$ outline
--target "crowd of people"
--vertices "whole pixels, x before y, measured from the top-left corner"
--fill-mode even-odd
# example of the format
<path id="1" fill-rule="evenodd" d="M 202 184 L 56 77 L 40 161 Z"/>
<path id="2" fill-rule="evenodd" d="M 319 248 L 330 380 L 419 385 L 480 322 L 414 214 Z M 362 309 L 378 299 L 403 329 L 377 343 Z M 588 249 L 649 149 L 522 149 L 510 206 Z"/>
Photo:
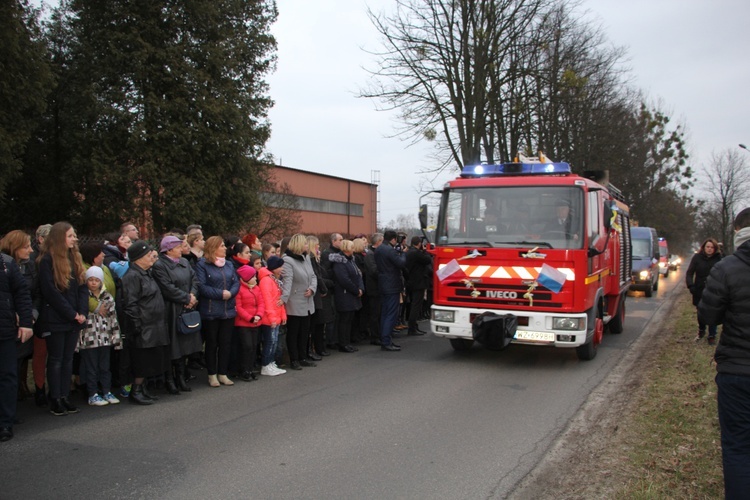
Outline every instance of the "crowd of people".
<path id="1" fill-rule="evenodd" d="M 18 401 L 33 397 L 36 405 L 59 417 L 80 412 L 71 398 L 71 390 L 81 389 L 89 406 L 117 405 L 124 398 L 138 405 L 151 405 L 160 398 L 154 393 L 163 390 L 173 395 L 191 391 L 190 383 L 204 370 L 209 387 L 232 386 L 237 379 L 248 382 L 314 367 L 334 349 L 342 353 L 356 353 L 358 343 L 367 342 L 391 353 L 401 350 L 392 333 L 405 330 L 408 335 L 424 335 L 417 322 L 429 316 L 432 260 L 417 235 L 407 247 L 405 235 L 390 231 L 345 239 L 339 232 L 331 235 L 329 247 L 321 252 L 318 237 L 299 233 L 276 242 L 264 242 L 255 235 L 205 237 L 200 224 L 164 233 L 155 244 L 141 238 L 137 226 L 129 221 L 103 239 L 80 243 L 75 230 L 67 221 L 39 226 L 34 237 L 21 230 L 10 231 L 0 241 L 0 296 L 3 306 L 0 310 L 0 442 L 12 439 Z M 34 392 L 28 390 L 29 364 L 33 374 Z"/>

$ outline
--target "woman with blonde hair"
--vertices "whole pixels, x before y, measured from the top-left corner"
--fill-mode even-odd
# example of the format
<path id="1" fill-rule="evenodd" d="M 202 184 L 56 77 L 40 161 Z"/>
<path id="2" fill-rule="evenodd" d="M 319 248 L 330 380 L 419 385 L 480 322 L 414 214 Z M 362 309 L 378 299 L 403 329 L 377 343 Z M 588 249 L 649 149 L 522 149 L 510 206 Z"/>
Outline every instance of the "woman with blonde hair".
<path id="1" fill-rule="evenodd" d="M 362 276 L 354 261 L 354 243 L 349 240 L 343 240 L 340 247 L 341 253 L 331 254 L 329 258 L 332 264 L 333 277 L 336 285 L 334 289 L 336 310 L 338 314 L 338 321 L 336 326 L 340 352 L 348 353 L 357 352 L 357 348 L 351 345 L 351 332 L 356 311 L 360 310 L 362 306 L 361 298 L 364 292 L 364 285 Z"/>
<path id="2" fill-rule="evenodd" d="M 76 232 L 69 222 L 57 222 L 52 227 L 43 245 L 42 252 L 38 260 L 38 276 L 43 307 L 40 312 L 38 332 L 46 339 L 48 355 L 47 366 L 47 375 L 49 387 L 50 411 L 53 415 L 60 416 L 80 411 L 68 399 L 73 366 L 73 357 L 78 340 L 79 333 L 87 320 L 88 310 L 88 290 L 84 278 L 84 266 L 78 249 Z"/>
<path id="3" fill-rule="evenodd" d="M 327 321 L 333 321 L 332 298 L 329 291 L 333 289 L 333 281 L 329 278 L 327 273 L 320 263 L 320 245 L 317 237 L 311 235 L 307 236 L 308 248 L 311 263 L 317 279 L 317 287 L 315 295 L 313 296 L 315 311 L 311 319 L 311 342 L 308 350 L 310 358 L 315 362 L 330 354 L 325 348 L 325 340 L 326 304 L 331 311 L 331 319 Z"/>
<path id="4" fill-rule="evenodd" d="M 203 256 L 196 265 L 196 274 L 199 284 L 199 309 L 202 321 L 202 329 L 205 341 L 205 354 L 209 386 L 214 387 L 234 384 L 227 376 L 236 307 L 235 298 L 241 287 L 233 265 L 226 261 L 227 250 L 223 239 L 217 235 L 206 239 Z"/>
<path id="5" fill-rule="evenodd" d="M 205 245 L 205 242 L 203 234 L 201 230 L 195 230 L 188 235 L 186 239 L 188 245 L 190 249 L 190 251 L 185 257 L 188 262 L 194 267 L 195 267 L 199 259 L 203 257 Z"/>
<path id="6" fill-rule="evenodd" d="M 363 291 L 363 295 L 361 296 L 362 306 L 360 310 L 356 311 L 352 326 L 352 341 L 356 343 L 369 338 L 369 325 L 367 320 L 369 316 L 368 300 L 367 291 Z M 358 269 L 363 280 L 366 273 L 365 259 L 366 253 L 366 237 L 359 235 L 352 240 L 353 246 L 353 260 Z"/>
<path id="7" fill-rule="evenodd" d="M 317 288 L 317 278 L 313 269 L 308 252 L 307 238 L 302 234 L 298 233 L 291 237 L 283 258 L 284 262 L 282 277 L 282 293 L 281 300 L 285 305 L 287 316 L 287 344 L 290 360 L 290 367 L 295 370 L 300 370 L 302 366 L 311 367 L 316 366 L 314 362 L 308 359 L 308 344 L 310 333 L 311 318 L 315 311 L 314 298 Z"/>

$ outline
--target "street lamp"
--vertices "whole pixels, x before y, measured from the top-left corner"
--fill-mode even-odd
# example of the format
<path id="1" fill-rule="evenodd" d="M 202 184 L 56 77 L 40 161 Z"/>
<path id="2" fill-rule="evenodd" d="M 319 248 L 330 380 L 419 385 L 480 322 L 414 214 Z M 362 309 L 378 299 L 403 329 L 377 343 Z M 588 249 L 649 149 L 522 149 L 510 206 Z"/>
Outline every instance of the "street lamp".
<path id="1" fill-rule="evenodd" d="M 748 149 L 748 147 L 744 144 L 739 144 L 739 147 L 745 150 L 750 153 L 750 149 Z"/>

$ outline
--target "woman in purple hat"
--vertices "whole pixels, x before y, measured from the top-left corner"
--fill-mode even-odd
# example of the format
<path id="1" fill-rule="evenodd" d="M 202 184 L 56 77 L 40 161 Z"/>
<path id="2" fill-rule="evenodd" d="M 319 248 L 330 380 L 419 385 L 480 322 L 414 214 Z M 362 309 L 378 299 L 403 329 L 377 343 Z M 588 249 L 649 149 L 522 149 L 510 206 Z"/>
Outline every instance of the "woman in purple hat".
<path id="1" fill-rule="evenodd" d="M 187 383 L 187 359 L 189 355 L 202 351 L 203 345 L 200 332 L 184 334 L 179 332 L 177 324 L 183 312 L 194 310 L 198 302 L 197 298 L 199 285 L 193 268 L 183 255 L 188 246 L 185 240 L 172 235 L 167 235 L 161 240 L 159 258 L 153 265 L 152 274 L 160 289 L 165 302 L 167 317 L 167 327 L 170 338 L 170 357 L 172 361 L 172 368 L 165 375 L 167 391 L 172 394 L 177 394 L 181 391 L 190 393 L 191 389 Z"/>

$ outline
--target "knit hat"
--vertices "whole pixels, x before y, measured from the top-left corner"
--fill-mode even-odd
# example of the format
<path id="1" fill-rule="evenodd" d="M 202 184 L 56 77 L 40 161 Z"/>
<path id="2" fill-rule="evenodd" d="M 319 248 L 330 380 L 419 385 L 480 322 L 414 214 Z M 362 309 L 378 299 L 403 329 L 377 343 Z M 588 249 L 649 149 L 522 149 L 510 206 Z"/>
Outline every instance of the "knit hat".
<path id="1" fill-rule="evenodd" d="M 86 280 L 87 280 L 92 277 L 98 278 L 102 283 L 104 280 L 104 276 L 103 271 L 100 267 L 96 266 L 92 266 L 86 271 L 85 276 Z"/>
<path id="2" fill-rule="evenodd" d="M 138 260 L 148 253 L 153 250 L 151 246 L 144 240 L 136 240 L 130 247 L 127 252 L 130 262 L 134 262 Z"/>
<path id="3" fill-rule="evenodd" d="M 268 259 L 267 264 L 267 270 L 272 271 L 283 266 L 285 261 L 281 258 L 277 256 L 272 256 Z"/>
<path id="4" fill-rule="evenodd" d="M 164 237 L 161 241 L 160 246 L 160 253 L 166 252 L 182 244 L 182 240 L 173 235 L 169 235 Z"/>
<path id="5" fill-rule="evenodd" d="M 247 265 L 243 265 L 238 268 L 236 272 L 241 279 L 246 282 L 251 280 L 257 274 L 254 268 Z"/>

